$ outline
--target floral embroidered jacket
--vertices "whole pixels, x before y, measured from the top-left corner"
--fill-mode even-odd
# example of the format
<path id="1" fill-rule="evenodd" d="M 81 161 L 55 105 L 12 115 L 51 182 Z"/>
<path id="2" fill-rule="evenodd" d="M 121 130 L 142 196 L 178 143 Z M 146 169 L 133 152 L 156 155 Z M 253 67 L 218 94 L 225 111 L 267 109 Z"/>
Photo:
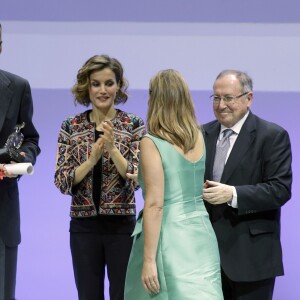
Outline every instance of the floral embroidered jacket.
<path id="1" fill-rule="evenodd" d="M 88 116 L 90 109 L 88 111 L 66 119 L 62 124 L 58 139 L 58 143 L 55 178 L 55 184 L 62 193 L 71 195 L 72 199 L 70 217 L 89 217 L 97 215 L 92 193 L 93 189 L 93 171 L 92 169 L 78 185 L 73 186 L 73 182 L 76 168 L 88 159 L 95 139 L 95 123 L 89 121 Z M 117 170 L 108 152 L 104 147 L 102 158 L 102 176 L 101 189 L 101 197 L 100 201 L 99 214 L 110 215 L 135 215 L 135 205 L 134 190 L 138 188 L 132 181 L 123 179 Z M 143 120 L 139 117 L 133 114 L 117 110 L 116 115 L 112 122 L 114 126 L 115 144 L 128 162 L 127 173 L 133 173 L 134 167 L 137 167 L 139 158 L 139 143 L 143 136 L 146 132 Z"/>

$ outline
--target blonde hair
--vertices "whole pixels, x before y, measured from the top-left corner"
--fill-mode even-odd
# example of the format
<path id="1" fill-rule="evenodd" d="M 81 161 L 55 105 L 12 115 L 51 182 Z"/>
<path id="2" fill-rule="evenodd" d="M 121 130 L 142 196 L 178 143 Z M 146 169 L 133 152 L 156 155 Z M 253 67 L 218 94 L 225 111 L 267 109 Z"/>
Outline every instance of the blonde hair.
<path id="1" fill-rule="evenodd" d="M 161 71 L 151 79 L 150 84 L 147 119 L 148 132 L 153 135 L 165 140 L 181 148 L 185 153 L 194 148 L 199 134 L 199 129 L 196 118 L 193 102 L 187 85 L 181 74 L 175 70 L 170 69 Z"/>
<path id="2" fill-rule="evenodd" d="M 88 107 L 91 102 L 89 96 L 90 75 L 96 71 L 100 71 L 106 68 L 110 69 L 114 72 L 119 88 L 117 92 L 116 97 L 114 103 L 117 104 L 126 102 L 128 98 L 127 91 L 128 86 L 128 82 L 123 75 L 124 72 L 121 63 L 117 59 L 109 57 L 108 55 L 95 55 L 86 61 L 82 68 L 78 71 L 76 84 L 72 87 L 72 93 L 75 99 L 75 103 L 78 103 Z"/>

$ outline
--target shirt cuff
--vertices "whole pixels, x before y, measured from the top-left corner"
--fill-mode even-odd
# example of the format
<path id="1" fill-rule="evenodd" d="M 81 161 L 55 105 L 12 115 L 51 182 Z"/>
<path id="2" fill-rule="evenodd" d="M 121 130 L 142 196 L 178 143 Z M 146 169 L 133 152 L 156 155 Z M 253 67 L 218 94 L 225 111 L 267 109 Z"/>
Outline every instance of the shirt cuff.
<path id="1" fill-rule="evenodd" d="M 238 208 L 237 198 L 237 194 L 236 190 L 234 186 L 231 186 L 232 190 L 232 192 L 233 196 L 231 201 L 227 202 L 229 206 L 233 207 L 234 208 Z"/>

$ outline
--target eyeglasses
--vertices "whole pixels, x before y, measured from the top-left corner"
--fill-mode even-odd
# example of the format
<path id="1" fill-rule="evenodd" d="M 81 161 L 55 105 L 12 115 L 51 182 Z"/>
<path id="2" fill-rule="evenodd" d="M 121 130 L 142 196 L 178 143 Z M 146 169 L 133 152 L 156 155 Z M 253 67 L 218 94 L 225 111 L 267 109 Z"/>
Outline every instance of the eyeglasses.
<path id="1" fill-rule="evenodd" d="M 226 95 L 224 96 L 211 95 L 210 98 L 214 103 L 221 103 L 219 102 L 223 99 L 224 102 L 228 104 L 241 97 L 244 96 L 250 92 L 246 92 L 237 96 Z"/>

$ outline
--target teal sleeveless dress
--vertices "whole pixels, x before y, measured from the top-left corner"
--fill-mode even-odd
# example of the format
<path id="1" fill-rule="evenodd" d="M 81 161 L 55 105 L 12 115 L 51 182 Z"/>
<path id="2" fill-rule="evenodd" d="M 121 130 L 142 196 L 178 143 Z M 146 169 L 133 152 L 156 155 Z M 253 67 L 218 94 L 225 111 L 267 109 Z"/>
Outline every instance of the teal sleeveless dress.
<path id="1" fill-rule="evenodd" d="M 156 258 L 160 291 L 157 295 L 147 293 L 142 285 L 141 276 L 143 264 L 143 254 L 144 240 L 142 211 L 140 212 L 135 229 L 133 233 L 134 241 L 128 265 L 125 286 L 125 300 L 142 300 L 146 299 L 165 300 L 219 300 L 223 299 L 221 284 L 219 255 L 217 241 L 202 199 L 202 194 L 205 165 L 205 152 L 201 159 L 195 162 L 189 162 L 168 142 L 148 134 L 146 136 L 154 142 L 161 155 L 164 173 L 164 205 L 162 222 Z M 144 192 L 140 169 L 139 171 L 139 182 Z"/>

